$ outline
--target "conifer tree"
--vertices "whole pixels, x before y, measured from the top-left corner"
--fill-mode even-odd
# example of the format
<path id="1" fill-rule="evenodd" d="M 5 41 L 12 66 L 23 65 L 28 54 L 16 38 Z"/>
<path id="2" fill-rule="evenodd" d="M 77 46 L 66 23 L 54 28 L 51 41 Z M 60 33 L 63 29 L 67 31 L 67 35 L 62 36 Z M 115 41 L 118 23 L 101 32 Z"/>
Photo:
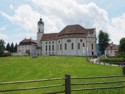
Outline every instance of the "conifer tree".
<path id="1" fill-rule="evenodd" d="M 6 50 L 10 52 L 10 45 L 9 42 L 6 46 Z"/>
<path id="2" fill-rule="evenodd" d="M 17 52 L 17 43 L 16 43 L 14 48 L 14 52 Z"/>
<path id="3" fill-rule="evenodd" d="M 10 52 L 14 52 L 14 45 L 15 44 L 11 43 L 11 45 L 10 49 L 11 47 Z"/>

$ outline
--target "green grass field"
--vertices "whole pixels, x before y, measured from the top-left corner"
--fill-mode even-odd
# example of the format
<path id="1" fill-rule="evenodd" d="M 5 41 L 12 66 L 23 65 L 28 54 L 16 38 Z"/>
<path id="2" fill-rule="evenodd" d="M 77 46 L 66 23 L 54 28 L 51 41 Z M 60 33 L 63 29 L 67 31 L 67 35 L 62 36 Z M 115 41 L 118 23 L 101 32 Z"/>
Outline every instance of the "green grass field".
<path id="1" fill-rule="evenodd" d="M 121 75 L 122 73 L 121 67 L 117 67 L 98 65 L 87 62 L 85 58 L 84 57 L 80 57 L 62 56 L 42 56 L 37 58 L 25 57 L 8 57 L 0 58 L 0 82 L 19 81 L 30 80 L 34 80 L 52 78 L 62 78 L 66 75 L 64 74 L 69 74 L 73 77 L 79 77 L 98 76 L 104 76 L 117 75 Z M 1 84 L 0 89 L 11 89 L 28 87 L 41 86 L 46 85 L 50 85 L 60 83 L 64 83 L 64 81 L 58 81 L 56 82 L 45 82 L 25 84 L 15 85 L 2 85 Z M 71 94 L 125 94 L 124 89 L 116 89 L 114 90 L 109 90 L 91 91 L 74 92 Z M 4 94 L 42 94 L 43 92 L 52 91 L 54 90 L 55 91 L 63 90 L 64 88 L 62 87 L 58 87 L 60 88 L 47 89 L 24 91 L 19 92 L 3 93 Z M 92 80 L 81 80 L 77 81 L 73 81 L 72 83 L 77 83 L 92 82 Z M 121 78 L 117 78 L 113 79 L 100 79 L 103 81 L 109 81 L 123 79 Z M 90 85 L 88 86 L 83 86 L 86 87 L 95 87 L 95 85 Z M 82 86 L 77 86 L 75 87 L 71 87 L 74 88 L 82 88 Z M 124 85 L 124 83 L 119 83 L 120 85 Z M 98 85 L 101 86 L 109 86 L 107 85 Z M 99 80 L 93 80 L 96 81 L 101 81 Z"/>

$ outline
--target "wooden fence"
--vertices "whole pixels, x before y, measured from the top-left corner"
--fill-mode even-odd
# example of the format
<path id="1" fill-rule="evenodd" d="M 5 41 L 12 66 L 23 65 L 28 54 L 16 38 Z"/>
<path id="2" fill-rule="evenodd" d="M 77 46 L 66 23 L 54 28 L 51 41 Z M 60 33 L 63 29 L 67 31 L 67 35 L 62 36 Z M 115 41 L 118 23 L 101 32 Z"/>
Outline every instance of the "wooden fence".
<path id="1" fill-rule="evenodd" d="M 72 77 L 69 75 L 65 75 L 65 77 L 63 78 L 55 78 L 47 79 L 33 80 L 23 81 L 7 82 L 0 82 L 0 86 L 5 85 L 12 84 L 10 85 L 15 84 L 30 83 L 40 82 L 51 81 L 63 80 L 65 83 L 53 85 L 44 86 L 34 87 L 24 88 L 12 89 L 0 90 L 0 94 L 2 92 L 12 92 L 19 91 L 32 90 L 39 89 L 52 88 L 56 87 L 57 89 L 58 90 L 58 87 L 64 87 L 62 91 L 59 91 L 47 92 L 43 94 L 57 94 L 61 93 L 66 94 L 71 94 L 73 92 L 84 91 L 99 90 L 112 89 L 125 88 L 125 85 L 107 86 L 109 87 L 99 87 L 85 88 L 81 88 L 73 89 L 70 87 L 74 86 L 78 86 L 93 85 L 98 84 L 96 85 L 102 84 L 100 85 L 105 84 L 110 84 L 117 83 L 121 83 L 125 82 L 125 80 L 110 81 L 104 82 L 105 81 L 99 82 L 94 82 L 78 83 L 72 83 L 73 80 L 78 80 L 93 79 L 91 80 L 96 79 L 103 79 L 114 78 L 118 78 L 125 77 L 125 67 L 121 68 L 123 69 L 123 75 L 111 76 L 102 76 L 86 77 Z"/>

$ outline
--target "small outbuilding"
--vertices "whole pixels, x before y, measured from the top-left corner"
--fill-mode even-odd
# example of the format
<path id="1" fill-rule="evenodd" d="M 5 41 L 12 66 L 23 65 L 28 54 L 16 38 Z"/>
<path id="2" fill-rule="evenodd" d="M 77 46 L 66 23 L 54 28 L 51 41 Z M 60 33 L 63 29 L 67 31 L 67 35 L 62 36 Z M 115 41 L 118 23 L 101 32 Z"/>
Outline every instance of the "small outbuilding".
<path id="1" fill-rule="evenodd" d="M 115 44 L 113 44 L 113 42 L 109 44 L 105 50 L 105 56 L 110 57 L 115 57 L 117 55 L 119 46 Z"/>

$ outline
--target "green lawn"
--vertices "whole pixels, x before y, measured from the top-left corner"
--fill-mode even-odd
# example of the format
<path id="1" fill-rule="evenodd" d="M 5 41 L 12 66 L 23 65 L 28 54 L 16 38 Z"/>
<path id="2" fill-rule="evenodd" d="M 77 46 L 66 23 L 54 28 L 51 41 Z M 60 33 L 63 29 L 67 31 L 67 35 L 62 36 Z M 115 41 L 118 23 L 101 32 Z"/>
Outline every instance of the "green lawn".
<path id="1" fill-rule="evenodd" d="M 62 56 L 42 56 L 37 58 L 25 57 L 8 57 L 0 58 L 0 82 L 18 81 L 29 80 L 45 79 L 50 78 L 60 78 L 64 77 L 65 74 L 69 74 L 73 77 L 100 76 L 116 75 L 120 75 L 122 74 L 121 67 L 117 67 L 98 65 L 87 62 L 85 58 L 81 57 Z M 59 81 L 55 82 L 46 82 L 26 84 L 14 85 L 2 85 L 1 84 L 0 89 L 12 89 L 17 88 L 30 87 L 55 84 L 60 83 L 64 83 L 64 81 Z M 71 94 L 125 94 L 124 89 L 118 89 L 114 90 L 109 90 L 91 91 L 74 92 Z M 57 90 L 55 91 L 63 90 L 63 87 L 59 87 L 59 88 L 50 89 L 46 89 L 26 91 L 17 92 L 5 93 L 8 94 L 42 94 L 43 92 Z M 73 83 L 78 83 L 91 82 L 92 80 L 80 80 L 76 81 L 71 82 Z M 117 78 L 113 79 L 100 79 L 104 81 L 120 80 Z M 75 87 L 71 87 L 74 88 L 82 88 L 82 86 L 77 86 Z M 92 85 L 93 86 L 88 85 L 90 86 L 84 86 L 87 87 L 96 87 Z M 120 83 L 120 85 L 124 85 L 124 83 Z M 96 81 L 100 81 L 98 80 L 93 80 Z M 109 86 L 107 85 L 102 85 L 105 86 Z M 100 86 L 102 86 L 101 84 Z M 5 94 L 4 92 L 3 94 Z"/>

